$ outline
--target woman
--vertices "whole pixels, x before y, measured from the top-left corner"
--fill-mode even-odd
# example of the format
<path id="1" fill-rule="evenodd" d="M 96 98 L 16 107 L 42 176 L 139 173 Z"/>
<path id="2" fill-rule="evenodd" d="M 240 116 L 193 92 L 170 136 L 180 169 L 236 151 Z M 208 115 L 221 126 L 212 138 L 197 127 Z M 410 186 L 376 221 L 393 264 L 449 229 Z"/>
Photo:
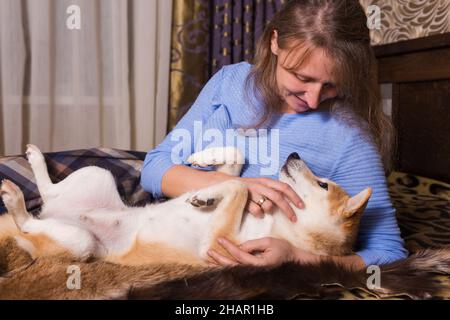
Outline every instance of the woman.
<path id="1" fill-rule="evenodd" d="M 183 142 L 189 153 L 198 149 L 198 122 L 203 130 L 214 129 L 222 133 L 230 129 L 243 128 L 268 129 L 265 138 L 279 136 L 279 142 L 268 146 L 275 152 L 277 163 L 281 165 L 290 153 L 296 150 L 316 175 L 329 178 L 343 187 L 352 196 L 369 185 L 373 188 L 373 194 L 362 218 L 355 255 L 340 257 L 326 257 L 353 268 L 363 268 L 368 265 L 389 263 L 405 257 L 408 253 L 404 248 L 386 185 L 384 169 L 390 169 L 390 148 L 393 128 L 381 110 L 375 60 L 370 44 L 369 32 L 366 26 L 366 16 L 358 1 L 305 0 L 288 2 L 267 26 L 258 44 L 253 66 L 245 62 L 224 67 L 210 79 L 189 111 L 160 145 L 148 153 L 142 171 L 141 185 L 155 196 L 175 197 L 185 192 L 236 178 L 217 172 L 199 169 L 176 163 L 173 158 L 173 150 L 178 148 L 179 131 L 189 132 L 195 141 Z M 247 160 L 240 179 L 247 184 L 249 191 L 248 211 L 255 216 L 269 214 L 276 205 L 295 223 L 296 218 L 291 204 L 301 208 L 302 200 L 289 186 L 277 180 L 277 174 L 261 174 L 264 163 L 247 161 L 256 152 L 247 145 L 241 149 Z M 284 240 L 265 238 L 246 242 L 237 247 L 226 239 L 219 240 L 235 259 L 229 259 L 211 250 L 210 256 L 221 265 L 248 264 L 260 265 L 277 264 L 291 260 L 303 263 L 317 263 L 323 258 L 294 247 Z M 256 137 L 246 137 L 247 142 Z M 184 154 L 181 159 L 186 159 L 189 154 Z"/>

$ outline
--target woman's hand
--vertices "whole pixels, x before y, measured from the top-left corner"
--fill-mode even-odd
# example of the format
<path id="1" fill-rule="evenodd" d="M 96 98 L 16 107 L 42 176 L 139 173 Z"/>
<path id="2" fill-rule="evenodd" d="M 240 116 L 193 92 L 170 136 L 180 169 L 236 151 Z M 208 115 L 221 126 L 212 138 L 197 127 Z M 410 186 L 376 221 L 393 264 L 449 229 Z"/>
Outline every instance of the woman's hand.
<path id="1" fill-rule="evenodd" d="M 239 264 L 261 266 L 278 265 L 285 262 L 294 261 L 301 263 L 319 263 L 319 257 L 305 251 L 299 249 L 291 245 L 288 241 L 269 237 L 260 239 L 251 240 L 237 246 L 225 238 L 219 238 L 218 241 L 229 253 L 235 260 L 233 260 L 220 254 L 216 251 L 211 249 L 207 253 L 215 260 L 217 264 L 225 266 L 233 266 Z"/>
<path id="2" fill-rule="evenodd" d="M 292 188 L 288 184 L 275 180 L 267 178 L 239 178 L 247 185 L 249 192 L 249 199 L 247 205 L 247 210 L 256 217 L 263 217 L 265 213 L 269 213 L 272 212 L 274 205 L 280 208 L 285 215 L 293 222 L 298 221 L 294 211 L 289 203 L 289 201 L 299 208 L 303 208 L 303 204 L 302 200 Z"/>

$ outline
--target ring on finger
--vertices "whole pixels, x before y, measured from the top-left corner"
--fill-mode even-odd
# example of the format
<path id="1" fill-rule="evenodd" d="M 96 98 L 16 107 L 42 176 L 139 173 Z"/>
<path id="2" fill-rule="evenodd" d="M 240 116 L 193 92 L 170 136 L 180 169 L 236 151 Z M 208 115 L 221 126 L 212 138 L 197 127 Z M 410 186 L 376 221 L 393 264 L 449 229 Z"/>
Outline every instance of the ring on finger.
<path id="1" fill-rule="evenodd" d="M 262 198 L 257 202 L 255 203 L 260 207 L 262 207 L 263 203 L 268 199 L 266 197 L 262 196 Z"/>

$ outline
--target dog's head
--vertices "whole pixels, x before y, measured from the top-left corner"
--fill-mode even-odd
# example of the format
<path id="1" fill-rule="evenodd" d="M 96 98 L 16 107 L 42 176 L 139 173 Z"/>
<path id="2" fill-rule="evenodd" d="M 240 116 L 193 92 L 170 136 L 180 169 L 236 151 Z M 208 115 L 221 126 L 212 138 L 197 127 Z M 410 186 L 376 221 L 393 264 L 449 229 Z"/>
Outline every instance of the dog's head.
<path id="1" fill-rule="evenodd" d="M 317 254 L 328 255 L 347 255 L 352 253 L 352 249 L 358 232 L 360 218 L 367 204 L 372 193 L 372 188 L 367 188 L 351 198 L 340 186 L 329 180 L 314 175 L 297 153 L 291 153 L 280 172 L 280 181 L 288 183 L 302 199 L 305 206 L 303 210 L 294 207 L 298 220 L 294 227 L 297 235 L 302 243 L 302 247 Z"/>

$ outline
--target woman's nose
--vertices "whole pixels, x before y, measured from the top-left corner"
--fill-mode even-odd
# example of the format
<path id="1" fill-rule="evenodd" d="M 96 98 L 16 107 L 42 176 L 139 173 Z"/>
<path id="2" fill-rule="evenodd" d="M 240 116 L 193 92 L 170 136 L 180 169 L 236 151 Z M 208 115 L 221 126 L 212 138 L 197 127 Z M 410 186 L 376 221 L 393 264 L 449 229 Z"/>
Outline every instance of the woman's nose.
<path id="1" fill-rule="evenodd" d="M 317 108 L 320 103 L 321 89 L 321 85 L 318 87 L 314 86 L 309 89 L 306 94 L 305 100 L 308 104 L 308 106 L 312 109 L 317 109 Z"/>

